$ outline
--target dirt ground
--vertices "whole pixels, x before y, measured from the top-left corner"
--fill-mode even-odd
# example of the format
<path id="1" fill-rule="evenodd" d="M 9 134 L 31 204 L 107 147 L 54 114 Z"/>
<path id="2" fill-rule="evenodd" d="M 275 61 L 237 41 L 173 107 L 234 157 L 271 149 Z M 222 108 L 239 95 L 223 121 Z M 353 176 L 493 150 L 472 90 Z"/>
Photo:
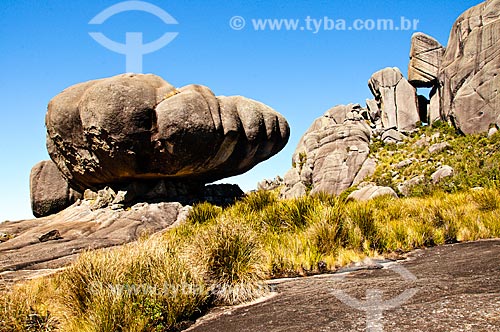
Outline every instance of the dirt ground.
<path id="1" fill-rule="evenodd" d="M 254 331 L 371 331 L 426 331 L 500 331 L 500 239 L 441 246 L 412 252 L 407 260 L 389 263 L 377 262 L 367 269 L 313 277 L 292 279 L 270 282 L 274 292 L 269 298 L 254 304 L 235 308 L 217 309 L 200 319 L 188 330 L 192 332 Z"/>

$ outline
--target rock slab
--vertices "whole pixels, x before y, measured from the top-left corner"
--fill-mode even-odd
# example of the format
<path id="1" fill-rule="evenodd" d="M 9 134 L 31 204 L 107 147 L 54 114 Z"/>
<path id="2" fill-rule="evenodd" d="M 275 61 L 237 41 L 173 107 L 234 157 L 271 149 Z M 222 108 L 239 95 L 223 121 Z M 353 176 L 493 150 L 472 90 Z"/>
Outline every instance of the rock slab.
<path id="1" fill-rule="evenodd" d="M 5 222 L 0 224 L 0 233 L 7 234 L 5 242 L 0 242 L 0 280 L 13 281 L 32 277 L 42 274 L 51 273 L 72 261 L 80 251 L 116 246 L 136 240 L 142 235 L 151 234 L 162 231 L 184 220 L 190 210 L 189 206 L 184 207 L 178 203 L 137 204 L 126 210 L 122 209 L 114 210 L 107 208 L 94 210 L 90 208 L 91 201 L 79 201 L 72 206 L 56 214 L 46 217 L 36 219 Z"/>
<path id="2" fill-rule="evenodd" d="M 421 120 L 419 114 L 416 90 L 403 76 L 400 70 L 396 67 L 390 68 L 389 67 L 374 73 L 371 77 L 368 82 L 369 87 L 377 102 L 378 106 L 381 111 L 381 119 L 384 129 L 396 129 L 399 131 L 410 131 L 416 128 L 417 123 Z M 373 112 L 373 106 L 371 106 L 369 111 Z"/>

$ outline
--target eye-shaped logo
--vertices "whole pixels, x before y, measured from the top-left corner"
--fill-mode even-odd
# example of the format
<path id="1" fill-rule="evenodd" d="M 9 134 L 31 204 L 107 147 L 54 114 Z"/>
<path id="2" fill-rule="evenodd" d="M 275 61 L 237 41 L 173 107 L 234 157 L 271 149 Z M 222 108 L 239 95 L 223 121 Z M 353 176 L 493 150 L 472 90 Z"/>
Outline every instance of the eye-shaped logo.
<path id="1" fill-rule="evenodd" d="M 143 34 L 140 32 L 126 32 L 125 44 L 119 43 L 110 39 L 100 32 L 89 32 L 89 35 L 100 44 L 111 51 L 126 55 L 126 72 L 142 73 L 142 55 L 154 52 L 162 48 L 172 41 L 178 34 L 177 32 L 166 32 L 158 39 L 143 45 Z M 166 24 L 178 24 L 178 22 L 168 13 L 161 8 L 148 2 L 138 1 L 124 1 L 109 7 L 102 11 L 89 21 L 89 24 L 94 24 L 96 25 L 104 23 L 107 19 L 119 13 L 131 11 L 141 11 L 150 13 L 161 19 Z"/>

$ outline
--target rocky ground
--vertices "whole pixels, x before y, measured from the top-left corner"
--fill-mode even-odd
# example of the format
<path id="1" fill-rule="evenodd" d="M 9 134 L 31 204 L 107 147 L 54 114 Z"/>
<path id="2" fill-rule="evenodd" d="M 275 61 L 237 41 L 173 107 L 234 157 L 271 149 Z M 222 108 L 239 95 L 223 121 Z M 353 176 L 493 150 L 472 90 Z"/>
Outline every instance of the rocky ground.
<path id="1" fill-rule="evenodd" d="M 449 245 L 414 251 L 406 260 L 395 263 L 370 265 L 370 269 L 313 277 L 293 279 L 271 282 L 275 293 L 265 301 L 251 305 L 237 308 L 217 309 L 187 330 L 194 332 L 232 331 L 422 331 L 500 331 L 500 265 L 497 260 L 500 255 L 500 240 L 491 240 Z M 375 305 L 367 306 L 366 294 Z M 382 300 L 377 300 L 377 290 L 382 293 Z M 367 328 L 367 317 L 371 317 L 369 330 Z M 401 304 L 405 296 L 410 297 L 405 303 Z"/>
<path id="2" fill-rule="evenodd" d="M 0 224 L 0 235 L 4 234 L 4 239 L 0 243 L 0 289 L 5 283 L 18 281 L 52 273 L 68 264 L 77 257 L 79 253 L 85 250 L 113 247 L 137 240 L 141 236 L 162 231 L 184 219 L 189 211 L 189 207 L 184 207 L 178 203 L 137 204 L 129 208 L 113 210 L 109 208 L 93 210 L 89 201 L 81 201 L 55 215 L 36 219 L 7 222 Z"/>

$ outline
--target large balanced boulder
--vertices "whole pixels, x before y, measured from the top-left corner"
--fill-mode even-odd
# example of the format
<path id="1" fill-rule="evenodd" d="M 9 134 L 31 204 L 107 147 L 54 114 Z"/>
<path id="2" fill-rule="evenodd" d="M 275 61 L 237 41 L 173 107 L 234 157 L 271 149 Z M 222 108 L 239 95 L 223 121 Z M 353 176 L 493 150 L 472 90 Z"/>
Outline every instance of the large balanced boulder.
<path id="1" fill-rule="evenodd" d="M 409 131 L 415 129 L 418 121 L 420 121 L 416 90 L 403 76 L 401 72 L 397 67 L 392 68 L 386 68 L 376 72 L 371 77 L 368 82 L 369 88 L 374 96 L 380 110 L 382 124 L 384 129 L 396 129 L 400 131 Z M 373 112 L 373 106 L 371 106 L 369 111 Z"/>
<path id="2" fill-rule="evenodd" d="M 34 216 L 39 217 L 49 215 L 57 212 L 69 206 L 81 198 L 81 194 L 69 187 L 68 183 L 63 177 L 56 166 L 52 161 L 43 161 L 38 163 L 32 168 L 30 176 L 30 185 L 31 205 Z"/>
<path id="3" fill-rule="evenodd" d="M 487 132 L 491 123 L 500 126 L 500 0 L 488 0 L 464 12 L 454 23 L 443 59 L 439 75 L 441 94 L 441 110 L 445 118 L 451 120 L 464 134 L 483 132 Z"/>
<path id="4" fill-rule="evenodd" d="M 418 32 L 413 35 L 411 40 L 410 59 L 408 70 L 408 80 L 413 86 L 420 87 L 433 87 L 437 80 L 439 69 L 445 49 L 436 39 L 423 33 Z"/>
<path id="5" fill-rule="evenodd" d="M 125 74 L 108 78 L 90 81 L 69 87 L 50 101 L 46 117 L 47 137 L 47 148 L 52 159 L 73 187 L 82 191 L 88 188 L 97 188 L 116 183 L 157 179 L 185 179 L 206 183 L 246 172 L 258 163 L 271 157 L 284 147 L 289 137 L 289 128 L 285 119 L 271 108 L 259 102 L 239 96 L 225 97 L 216 97 L 209 88 L 197 85 L 190 85 L 177 89 L 161 78 L 151 74 Z"/>
<path id="6" fill-rule="evenodd" d="M 359 105 L 348 104 L 336 106 L 329 110 L 321 117 L 316 119 L 300 140 L 292 158 L 292 167 L 285 176 L 281 195 L 286 198 L 297 197 L 310 193 L 324 192 L 334 194 L 339 194 L 350 187 L 368 156 L 371 131 L 365 120 L 360 114 L 361 109 Z"/>

